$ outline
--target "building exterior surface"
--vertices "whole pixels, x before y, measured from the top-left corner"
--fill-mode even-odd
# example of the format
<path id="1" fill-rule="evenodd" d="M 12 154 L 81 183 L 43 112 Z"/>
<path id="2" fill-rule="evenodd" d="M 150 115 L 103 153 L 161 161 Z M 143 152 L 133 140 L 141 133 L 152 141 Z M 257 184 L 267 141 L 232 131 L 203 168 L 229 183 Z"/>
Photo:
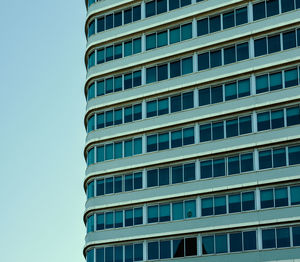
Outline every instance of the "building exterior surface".
<path id="1" fill-rule="evenodd" d="M 85 121 L 87 132 L 85 151 L 87 166 L 84 186 L 87 196 L 84 218 L 87 230 L 84 254 L 87 262 L 158 261 L 295 261 L 300 259 L 300 27 L 300 0 L 268 0 L 262 1 L 240 0 L 86 0 L 87 10 L 86 26 L 87 46 L 85 58 L 87 69 L 85 92 L 87 103 Z"/>

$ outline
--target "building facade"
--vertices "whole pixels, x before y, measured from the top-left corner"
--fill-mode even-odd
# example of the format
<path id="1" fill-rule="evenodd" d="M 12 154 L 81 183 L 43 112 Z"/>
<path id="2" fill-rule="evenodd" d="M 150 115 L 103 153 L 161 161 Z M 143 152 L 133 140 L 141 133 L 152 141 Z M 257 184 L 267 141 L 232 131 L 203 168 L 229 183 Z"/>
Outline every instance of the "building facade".
<path id="1" fill-rule="evenodd" d="M 84 186 L 87 196 L 84 218 L 87 230 L 86 241 L 83 252 L 87 262 L 171 261 L 286 261 L 300 259 L 300 31 L 300 0 L 150 0 L 86 0 L 87 11 L 86 24 L 87 45 L 85 57 L 87 72 L 85 91 L 87 102 L 85 121 L 87 134 L 84 154 L 87 164 Z"/>

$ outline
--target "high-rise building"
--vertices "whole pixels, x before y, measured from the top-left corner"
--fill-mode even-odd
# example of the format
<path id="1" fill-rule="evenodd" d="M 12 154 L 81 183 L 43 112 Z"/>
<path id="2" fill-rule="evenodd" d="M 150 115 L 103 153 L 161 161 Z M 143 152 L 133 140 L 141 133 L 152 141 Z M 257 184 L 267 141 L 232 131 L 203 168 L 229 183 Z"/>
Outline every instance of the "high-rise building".
<path id="1" fill-rule="evenodd" d="M 272 261 L 300 259 L 300 9 L 300 0 L 141 0 L 86 0 L 87 10 L 86 26 L 87 44 L 85 59 L 87 70 L 85 93 L 87 101 L 85 120 L 87 131 L 85 154 L 87 166 L 84 184 L 87 196 L 84 218 L 87 230 L 84 252 L 87 262 L 171 261 Z"/>

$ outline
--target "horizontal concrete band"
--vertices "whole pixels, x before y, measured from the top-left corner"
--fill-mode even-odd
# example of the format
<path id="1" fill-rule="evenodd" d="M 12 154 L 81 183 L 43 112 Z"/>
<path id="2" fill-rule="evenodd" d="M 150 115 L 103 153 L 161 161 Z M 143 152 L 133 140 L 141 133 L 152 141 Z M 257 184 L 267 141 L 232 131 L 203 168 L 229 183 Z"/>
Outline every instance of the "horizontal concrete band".
<path id="1" fill-rule="evenodd" d="M 236 190 L 253 187 L 259 187 L 275 183 L 280 183 L 295 181 L 300 179 L 300 165 L 293 166 L 274 169 L 255 171 L 241 174 L 201 180 L 196 180 L 188 182 L 165 186 L 142 189 L 140 190 L 100 196 L 88 199 L 85 206 L 85 216 L 90 212 L 95 210 L 113 208 L 119 208 L 123 206 L 143 204 L 144 203 L 154 202 L 168 200 L 173 201 L 177 198 L 182 198 L 200 195 L 216 194 L 223 191 Z M 285 176 L 282 175 L 284 172 Z"/>
<path id="2" fill-rule="evenodd" d="M 179 221 L 174 221 L 166 223 L 149 224 L 145 225 L 111 230 L 106 230 L 95 232 L 91 232 L 86 235 L 86 246 L 111 243 L 115 243 L 125 241 L 133 241 L 154 238 L 156 238 L 188 234 L 207 233 L 212 231 L 223 230 L 228 231 L 239 228 L 261 226 L 272 224 L 300 222 L 300 206 L 295 206 L 293 207 L 289 207 L 274 209 L 262 210 L 244 213 L 228 214 L 229 215 L 215 216 Z"/>
<path id="3" fill-rule="evenodd" d="M 174 56 L 188 52 L 199 51 L 210 47 L 210 49 L 215 48 L 216 45 L 225 46 L 227 41 L 233 42 L 243 38 L 252 36 L 267 31 L 276 29 L 280 31 L 280 27 L 299 24 L 300 9 L 292 12 L 251 23 L 242 25 L 240 26 L 199 37 L 194 38 L 174 44 L 159 48 L 158 48 L 134 55 L 126 57 L 121 59 L 115 60 L 94 66 L 87 70 L 87 81 L 95 76 L 99 77 L 119 71 L 139 66 L 142 64 L 150 64 L 161 59 L 173 58 Z M 87 55 L 89 48 L 86 54 Z"/>
<path id="4" fill-rule="evenodd" d="M 251 59 L 228 65 L 193 73 L 187 75 L 153 83 L 130 89 L 97 97 L 88 101 L 87 103 L 86 112 L 109 106 L 117 105 L 118 104 L 145 98 L 178 90 L 189 86 L 200 85 L 214 81 L 224 81 L 224 79 L 229 78 L 233 79 L 238 76 L 248 74 L 260 70 L 289 63 L 300 61 L 300 55 L 299 48 L 294 49 L 288 50 L 273 54 Z"/>
<path id="5" fill-rule="evenodd" d="M 295 140 L 300 138 L 300 126 L 293 126 L 290 127 L 274 130 L 265 131 L 257 133 L 253 133 L 237 137 L 190 145 L 178 148 L 143 154 L 121 159 L 101 162 L 88 166 L 86 170 L 86 180 L 93 176 L 116 172 L 126 172 L 126 170 L 137 169 L 166 163 L 170 163 L 199 157 L 203 157 L 223 153 L 227 153 L 236 150 L 246 150 L 254 147 L 267 146 L 271 144 Z"/>
<path id="6" fill-rule="evenodd" d="M 284 89 L 275 92 L 246 97 L 239 99 L 217 104 L 213 104 L 201 107 L 196 107 L 192 109 L 150 118 L 110 127 L 95 130 L 87 134 L 85 149 L 91 144 L 111 139 L 115 139 L 127 136 L 133 136 L 138 133 L 145 132 L 149 132 L 186 123 L 190 123 L 196 121 L 201 121 L 202 123 L 209 119 L 214 118 L 214 120 L 223 118 L 231 114 L 238 115 L 240 112 L 249 111 L 265 107 L 276 106 L 276 104 L 289 103 L 287 102 L 299 101 L 300 97 L 300 86 Z"/>
<path id="7" fill-rule="evenodd" d="M 118 38 L 144 31 L 154 28 L 162 24 L 167 24 L 187 18 L 200 15 L 206 13 L 214 11 L 222 8 L 224 9 L 229 6 L 238 4 L 243 3 L 246 5 L 243 0 L 229 0 L 225 2 L 217 0 L 210 0 L 197 3 L 180 8 L 167 12 L 147 18 L 128 24 L 98 33 L 88 38 L 87 45 L 88 50 L 92 45 L 97 44 L 115 39 L 117 35 Z M 90 21 L 98 16 L 100 12 L 103 14 L 107 13 L 105 11 L 113 8 L 116 9 L 116 4 L 117 0 L 111 1 L 101 1 L 97 3 L 93 6 L 93 10 L 89 9 L 86 20 L 85 29 L 87 33 L 87 26 Z M 124 3 L 125 4 L 131 1 L 119 1 L 119 6 Z"/>

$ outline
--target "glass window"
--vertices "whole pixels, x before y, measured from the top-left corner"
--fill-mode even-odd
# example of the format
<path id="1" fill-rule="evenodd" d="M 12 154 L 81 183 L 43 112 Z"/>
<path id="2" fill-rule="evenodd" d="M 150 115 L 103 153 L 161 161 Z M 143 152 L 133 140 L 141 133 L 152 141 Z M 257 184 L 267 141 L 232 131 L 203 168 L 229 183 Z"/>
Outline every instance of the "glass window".
<path id="1" fill-rule="evenodd" d="M 300 186 L 293 186 L 291 187 L 290 187 L 291 203 L 292 205 L 296 205 L 300 204 Z"/>
<path id="2" fill-rule="evenodd" d="M 113 28 L 113 14 L 109 15 L 107 15 L 106 18 L 106 30 Z"/>
<path id="3" fill-rule="evenodd" d="M 113 179 L 112 177 L 110 178 L 106 178 L 105 181 L 105 193 L 108 194 L 113 193 Z"/>
<path id="4" fill-rule="evenodd" d="M 208 34 L 208 18 L 203 19 L 199 20 L 197 22 L 197 36 L 201 36 L 207 34 Z"/>
<path id="5" fill-rule="evenodd" d="M 95 130 L 95 117 L 94 115 L 88 119 L 87 130 L 87 132 L 91 132 L 91 131 Z"/>
<path id="6" fill-rule="evenodd" d="M 136 54 L 141 52 L 141 38 L 136 38 L 138 39 L 134 39 L 133 42 L 133 54 Z"/>
<path id="7" fill-rule="evenodd" d="M 156 74 L 156 67 L 150 67 L 152 68 L 147 68 L 146 71 L 146 81 L 147 85 L 149 83 L 155 82 L 157 81 Z"/>
<path id="8" fill-rule="evenodd" d="M 295 9 L 294 2 L 294 0 L 284 0 L 286 1 L 281 1 L 281 5 L 282 13 L 290 11 L 294 9 Z"/>
<path id="9" fill-rule="evenodd" d="M 225 66 L 227 64 L 234 63 L 236 61 L 236 57 L 235 46 L 232 47 L 224 48 L 224 62 Z"/>
<path id="10" fill-rule="evenodd" d="M 134 261 L 142 261 L 143 259 L 143 244 L 134 244 Z"/>
<path id="11" fill-rule="evenodd" d="M 253 17 L 254 21 L 260 19 L 265 18 L 265 16 L 266 18 L 265 1 L 258 3 L 253 5 Z"/>
<path id="12" fill-rule="evenodd" d="M 171 258 L 171 241 L 169 240 L 165 240 L 167 241 L 160 241 L 160 259 L 164 259 Z"/>
<path id="13" fill-rule="evenodd" d="M 168 43 L 168 35 L 167 31 L 163 31 L 165 32 L 161 32 L 157 34 L 157 47 L 161 47 L 167 45 Z M 165 0 L 164 0 L 165 2 L 167 1 Z"/>
<path id="14" fill-rule="evenodd" d="M 210 66 L 211 68 L 215 67 L 220 66 L 222 65 L 221 50 L 216 50 L 218 51 L 211 51 L 210 54 Z"/>
<path id="15" fill-rule="evenodd" d="M 162 81 L 163 80 L 168 79 L 168 64 L 163 64 L 165 65 L 160 65 L 157 67 L 158 75 L 158 81 Z"/>
<path id="16" fill-rule="evenodd" d="M 223 102 L 223 90 L 222 86 L 215 86 L 217 87 L 212 87 L 211 90 L 211 98 L 213 105 L 214 103 Z"/>
<path id="17" fill-rule="evenodd" d="M 287 109 L 286 111 L 287 117 L 287 126 L 289 126 L 296 125 L 300 123 L 300 109 L 297 105 L 296 107 L 292 107 Z"/>
<path id="18" fill-rule="evenodd" d="M 104 146 L 100 146 L 102 147 L 97 147 L 97 151 L 96 154 L 97 158 L 97 162 L 101 162 L 104 161 Z"/>
<path id="19" fill-rule="evenodd" d="M 157 149 L 157 136 L 156 134 L 154 135 L 147 136 L 147 152 L 149 152 L 156 151 Z"/>
<path id="20" fill-rule="evenodd" d="M 282 73 L 280 72 L 278 73 L 274 73 L 269 75 L 270 83 L 270 89 L 271 91 L 279 89 L 282 89 Z"/>
<path id="21" fill-rule="evenodd" d="M 125 74 L 124 77 L 124 88 L 125 90 L 128 89 L 132 88 L 132 73 L 128 73 L 130 74 Z"/>
<path id="22" fill-rule="evenodd" d="M 122 25 L 122 11 L 120 12 L 118 12 L 114 14 L 114 27 L 117 27 Z"/>
<path id="23" fill-rule="evenodd" d="M 300 164 L 300 146 L 292 146 L 288 148 L 289 165 Z"/>
<path id="24" fill-rule="evenodd" d="M 141 154 L 142 154 L 142 138 L 135 138 L 134 141 L 134 155 Z"/>
<path id="25" fill-rule="evenodd" d="M 95 34 L 95 20 L 94 20 L 89 24 L 88 31 L 88 37 L 89 37 L 94 34 Z"/>
<path id="26" fill-rule="evenodd" d="M 114 48 L 114 59 L 117 59 L 122 58 L 122 44 L 118 44 L 120 45 L 115 45 Z"/>
<path id="27" fill-rule="evenodd" d="M 211 33 L 221 30 L 221 22 L 220 15 L 218 15 L 214 17 L 210 17 L 209 20 L 210 33 Z"/>
<path id="28" fill-rule="evenodd" d="M 148 206 L 148 223 L 151 223 L 158 222 L 158 207 L 157 205 L 155 206 Z"/>
<path id="29" fill-rule="evenodd" d="M 94 215 L 92 215 L 88 217 L 87 220 L 87 233 L 95 231 L 94 230 Z"/>
<path id="30" fill-rule="evenodd" d="M 127 24 L 132 22 L 132 9 L 130 8 L 131 9 L 124 10 L 124 24 Z"/>
<path id="31" fill-rule="evenodd" d="M 157 0 L 157 14 L 158 14 L 162 13 L 167 12 L 167 0 Z"/>
<path id="32" fill-rule="evenodd" d="M 126 123 L 131 122 L 133 121 L 133 117 L 132 106 L 124 108 L 124 122 Z"/>
<path id="33" fill-rule="evenodd" d="M 228 28 L 233 27 L 235 26 L 234 15 L 234 11 L 230 11 L 232 12 L 224 13 L 223 16 L 223 29 L 227 29 Z"/>
<path id="34" fill-rule="evenodd" d="M 133 260 L 133 245 L 129 245 L 125 246 L 125 262 L 132 262 Z"/>
<path id="35" fill-rule="evenodd" d="M 172 44 L 176 43 L 180 41 L 180 27 L 178 27 L 176 28 L 170 29 L 170 44 Z"/>
<path id="36" fill-rule="evenodd" d="M 102 262 L 106 261 L 104 259 L 104 248 L 99 248 L 97 249 L 96 250 L 96 262 Z M 94 262 L 94 260 L 91 261 Z"/>
<path id="37" fill-rule="evenodd" d="M 160 205 L 159 208 L 159 222 L 171 221 L 170 220 L 170 204 L 163 204 L 165 205 Z"/>
<path id="38" fill-rule="evenodd" d="M 180 1 L 181 3 L 181 7 L 188 5 L 192 4 L 191 3 L 191 0 L 182 0 Z"/>
<path id="39" fill-rule="evenodd" d="M 125 141 L 124 150 L 124 155 L 125 157 L 132 156 L 133 152 L 132 144 L 132 140 L 127 140 L 129 141 Z"/>
<path id="40" fill-rule="evenodd" d="M 275 248 L 276 247 L 275 238 L 275 229 L 264 229 L 266 230 L 262 230 L 262 235 L 263 249 L 271 248 Z"/>
<path id="41" fill-rule="evenodd" d="M 266 190 L 261 190 L 260 192 L 261 204 L 261 208 L 267 208 L 274 207 L 274 202 L 273 189 L 268 189 Z"/>
<path id="42" fill-rule="evenodd" d="M 141 19 L 141 6 L 139 5 L 134 7 L 133 8 L 133 21 L 137 21 Z"/>
<path id="43" fill-rule="evenodd" d="M 280 128 L 284 126 L 284 114 L 283 110 L 275 110 L 277 111 L 272 111 L 271 114 L 271 119 L 272 129 Z"/>
<path id="44" fill-rule="evenodd" d="M 101 32 L 105 30 L 104 28 L 105 28 L 104 24 L 105 25 L 104 17 L 102 18 L 98 18 L 97 21 L 97 32 Z"/>
<path id="45" fill-rule="evenodd" d="M 270 1 L 266 1 L 267 7 L 267 15 L 268 17 L 279 14 L 279 0 L 268 0 Z"/>
<path id="46" fill-rule="evenodd" d="M 251 116 L 248 116 L 244 117 L 240 117 L 239 120 L 239 134 L 241 135 L 249 133 L 253 132 L 252 131 L 252 120 Z"/>
<path id="47" fill-rule="evenodd" d="M 214 159 L 213 162 L 213 169 L 214 177 L 225 176 L 225 159 L 223 158 L 219 159 Z"/>
<path id="48" fill-rule="evenodd" d="M 170 183 L 169 180 L 169 168 L 162 168 L 160 169 L 159 170 L 159 184 L 160 186 L 164 185 L 168 185 Z"/>
<path id="49" fill-rule="evenodd" d="M 239 61 L 244 60 L 249 58 L 249 45 L 247 41 L 246 43 L 244 43 L 237 45 L 237 61 Z"/>
<path id="50" fill-rule="evenodd" d="M 238 81 L 238 97 L 242 97 L 249 96 L 250 94 L 250 80 L 248 79 L 244 79 L 246 80 L 242 80 Z"/>
<path id="51" fill-rule="evenodd" d="M 143 223 L 143 212 L 142 208 L 134 208 L 134 225 L 138 225 Z"/>
<path id="52" fill-rule="evenodd" d="M 179 2 L 179 0 L 169 0 L 169 9 L 170 11 L 176 9 L 180 7 Z"/>
<path id="53" fill-rule="evenodd" d="M 146 5 L 146 17 L 149 17 L 155 15 L 156 13 L 155 8 L 156 10 L 156 5 L 155 1 L 150 1 L 152 2 L 147 2 Z"/>
<path id="54" fill-rule="evenodd" d="M 228 175 L 236 174 L 240 173 L 240 165 L 239 156 L 231 156 L 233 157 L 228 157 Z"/>
<path id="55" fill-rule="evenodd" d="M 265 36 L 264 38 L 258 39 L 257 38 L 254 42 L 255 56 L 255 57 L 267 54 L 267 41 Z"/>
<path id="56" fill-rule="evenodd" d="M 237 26 L 243 24 L 248 23 L 248 14 L 247 7 L 242 7 L 244 8 L 237 9 L 236 12 L 236 24 Z"/>
<path id="57" fill-rule="evenodd" d="M 282 34 L 283 36 L 283 48 L 284 50 L 296 47 L 296 35 L 295 31 L 293 31 L 291 32 L 284 33 Z"/>
<path id="58" fill-rule="evenodd" d="M 187 201 L 183 202 L 185 203 L 185 218 L 192 218 L 196 216 L 196 201 L 194 200 L 189 200 L 191 201 Z"/>
<path id="59" fill-rule="evenodd" d="M 176 166 L 172 167 L 172 184 L 179 183 L 183 182 L 183 168 L 181 164 L 180 166 Z"/>
<path id="60" fill-rule="evenodd" d="M 122 158 L 123 154 L 123 147 L 122 142 L 118 142 L 120 143 L 114 143 L 114 159 Z"/>
<path id="61" fill-rule="evenodd" d="M 229 195 L 229 213 L 241 212 L 241 195 L 239 194 L 235 194 L 233 195 Z"/>
<path id="62" fill-rule="evenodd" d="M 271 150 L 263 150 L 265 151 L 260 151 L 259 154 L 259 168 L 261 169 L 272 168 L 272 157 Z"/>
<path id="63" fill-rule="evenodd" d="M 178 240 L 173 240 L 173 255 L 174 259 L 176 257 L 184 257 L 184 239 L 176 239 Z"/>
<path id="64" fill-rule="evenodd" d="M 171 97 L 171 113 L 175 112 L 180 111 L 182 110 L 182 106 L 181 101 L 182 103 L 181 96 L 182 95 L 179 95 Z"/>
<path id="65" fill-rule="evenodd" d="M 118 176 L 114 177 L 114 193 L 117 193 L 122 192 L 123 185 L 122 187 L 123 181 L 122 176 Z"/>
<path id="66" fill-rule="evenodd" d="M 185 256 L 193 256 L 197 255 L 197 238 L 195 237 L 191 238 L 186 238 L 185 241 Z"/>
<path id="67" fill-rule="evenodd" d="M 159 134 L 158 137 L 158 150 L 162 150 L 169 149 L 169 133 L 165 133 L 163 134 Z"/>
<path id="68" fill-rule="evenodd" d="M 297 85 L 298 83 L 297 69 L 293 69 L 289 70 L 285 70 L 284 72 L 285 82 L 285 86 L 286 88 L 289 87 Z"/>
<path id="69" fill-rule="evenodd" d="M 149 35 L 146 36 L 146 50 L 148 50 L 156 48 L 156 33 Z"/>
<path id="70" fill-rule="evenodd" d="M 256 79 L 256 93 L 259 94 L 257 93 L 267 92 L 269 90 L 268 85 L 268 75 L 264 75 L 260 76 L 257 76 Z"/>
<path id="71" fill-rule="evenodd" d="M 214 236 L 204 236 L 206 237 L 202 237 L 202 254 L 204 255 L 209 254 L 213 254 L 215 252 L 214 249 Z"/>
<path id="72" fill-rule="evenodd" d="M 170 65 L 170 76 L 171 78 L 176 77 L 181 75 L 180 61 L 175 61 L 177 62 L 171 62 Z"/>
<path id="73" fill-rule="evenodd" d="M 210 141 L 211 139 L 211 124 L 207 124 L 203 125 L 200 125 L 200 142 Z"/>
<path id="74" fill-rule="evenodd" d="M 110 79 L 106 79 L 105 84 L 105 92 L 108 93 L 112 93 L 113 91 L 113 78 L 108 78 Z"/>
<path id="75" fill-rule="evenodd" d="M 238 98 L 237 97 L 237 86 L 235 82 L 234 83 L 226 84 L 225 87 L 225 99 L 226 101 L 234 99 Z"/>
<path id="76" fill-rule="evenodd" d="M 89 55 L 88 60 L 88 68 L 89 68 L 95 65 L 95 52 L 93 52 Z"/>
<path id="77" fill-rule="evenodd" d="M 97 190 L 97 196 L 102 195 L 104 195 L 104 179 L 100 179 L 102 180 L 97 180 L 96 188 Z"/>
<path id="78" fill-rule="evenodd" d="M 94 83 L 90 85 L 88 89 L 87 100 L 89 100 L 95 97 L 95 83 Z"/>
<path id="79" fill-rule="evenodd" d="M 142 111 L 141 104 L 136 104 L 138 105 L 134 105 L 133 108 L 133 114 L 134 120 L 140 120 L 142 117 Z"/>
<path id="80" fill-rule="evenodd" d="M 191 23 L 181 26 L 181 41 L 182 41 L 192 38 L 192 23 Z"/>
<path id="81" fill-rule="evenodd" d="M 129 42 L 125 42 L 124 45 L 124 57 L 132 55 L 132 41 L 127 41 Z"/>
<path id="82" fill-rule="evenodd" d="M 226 213 L 226 196 L 223 196 L 219 197 L 215 197 L 214 200 L 214 213 L 215 215 L 224 214 Z"/>
<path id="83" fill-rule="evenodd" d="M 125 210 L 125 226 L 132 226 L 133 224 L 133 210 L 131 209 L 127 210 Z"/>
<path id="84" fill-rule="evenodd" d="M 274 36 L 268 37 L 268 51 L 269 55 L 271 53 L 277 52 L 281 50 L 280 37 L 280 35 L 276 35 Z"/>
<path id="85" fill-rule="evenodd" d="M 122 76 L 118 76 L 120 77 L 114 77 L 114 92 L 121 91 L 122 89 Z"/>
<path id="86" fill-rule="evenodd" d="M 181 147 L 182 145 L 182 130 L 177 130 L 179 131 L 175 131 L 171 132 L 171 148 Z"/>
<path id="87" fill-rule="evenodd" d="M 183 203 L 181 202 L 177 203 L 172 203 L 172 220 L 178 220 L 183 219 Z"/>
<path id="88" fill-rule="evenodd" d="M 105 214 L 105 227 L 106 229 L 111 228 L 113 228 L 113 219 L 114 215 L 113 212 L 108 212 L 106 213 Z"/>
<path id="89" fill-rule="evenodd" d="M 194 127 L 190 127 L 192 128 L 187 128 L 183 129 L 183 145 L 195 144 L 194 143 Z"/>
<path id="90" fill-rule="evenodd" d="M 87 251 L 86 260 L 86 262 L 94 262 L 94 249 Z"/>
<path id="91" fill-rule="evenodd" d="M 253 153 L 247 153 L 249 154 L 245 154 L 241 155 L 241 172 L 245 172 L 252 171 L 253 169 Z"/>
<path id="92" fill-rule="evenodd" d="M 276 189 L 275 190 L 275 207 L 287 206 L 288 204 L 288 195 L 287 188 L 278 188 Z"/>
<path id="93" fill-rule="evenodd" d="M 224 126 L 223 121 L 221 122 L 212 123 L 212 132 L 213 140 L 223 139 L 224 137 Z"/>
<path id="94" fill-rule="evenodd" d="M 237 252 L 242 251 L 242 233 L 240 232 L 238 233 L 233 233 L 229 234 L 230 242 L 230 252 Z"/>
<path id="95" fill-rule="evenodd" d="M 123 246 L 116 246 L 118 247 L 114 247 L 114 261 L 117 262 L 123 262 Z"/>
<path id="96" fill-rule="evenodd" d="M 103 230 L 104 228 L 104 214 L 97 214 L 97 230 Z"/>
<path id="97" fill-rule="evenodd" d="M 199 106 L 202 106 L 210 104 L 210 88 L 206 88 L 204 89 L 200 89 L 199 92 Z"/>
<path id="98" fill-rule="evenodd" d="M 87 156 L 87 164 L 88 166 L 95 163 L 95 155 L 94 157 L 95 152 L 94 148 L 93 148 L 89 150 Z"/>
<path id="99" fill-rule="evenodd" d="M 264 112 L 266 113 L 261 113 L 257 114 L 257 125 L 258 131 L 267 130 L 271 128 L 270 123 L 270 113 L 268 112 Z"/>
<path id="100" fill-rule="evenodd" d="M 136 71 L 134 72 L 133 73 L 133 85 L 134 87 L 142 85 L 141 84 L 141 71 Z"/>
<path id="101" fill-rule="evenodd" d="M 182 59 L 181 64 L 182 62 L 182 75 L 188 74 L 193 72 L 193 61 L 192 57 L 190 57 L 188 58 Z"/>
<path id="102" fill-rule="evenodd" d="M 273 167 L 277 167 L 286 166 L 286 153 L 285 148 L 280 148 L 282 149 L 274 149 L 273 152 Z"/>
<path id="103" fill-rule="evenodd" d="M 227 234 L 224 234 L 220 235 L 216 235 L 215 237 L 216 253 L 224 253 L 228 252 L 227 243 Z"/>
<path id="104" fill-rule="evenodd" d="M 256 231 L 250 231 L 248 232 L 243 232 L 243 238 L 244 250 L 255 250 L 256 248 Z"/>
<path id="105" fill-rule="evenodd" d="M 147 102 L 146 106 L 147 110 L 147 117 L 152 117 L 157 115 L 157 101 L 155 100 L 153 101 Z"/>
<path id="106" fill-rule="evenodd" d="M 254 192 L 245 192 L 247 193 L 242 193 L 242 211 L 254 210 L 255 208 L 255 203 Z"/>
<path id="107" fill-rule="evenodd" d="M 169 113 L 169 100 L 167 97 L 166 99 L 162 99 L 158 101 L 158 115 L 161 115 Z"/>
<path id="108" fill-rule="evenodd" d="M 87 187 L 87 199 L 92 198 L 90 197 L 94 197 L 95 193 L 94 195 L 94 182 L 93 181 L 89 183 Z"/>
<path id="109" fill-rule="evenodd" d="M 208 160 L 206 161 L 201 161 L 200 165 L 201 177 L 202 179 L 212 177 L 212 160 Z"/>
<path id="110" fill-rule="evenodd" d="M 195 164 L 193 163 L 189 164 L 185 164 L 184 167 L 184 181 L 188 181 L 195 180 Z"/>
<path id="111" fill-rule="evenodd" d="M 136 173 L 134 175 L 134 189 L 138 189 L 142 188 L 142 173 L 140 172 Z"/>
<path id="112" fill-rule="evenodd" d="M 148 170 L 147 173 L 147 187 L 151 187 L 159 185 L 158 184 L 158 170 L 156 169 L 154 170 Z"/>
<path id="113" fill-rule="evenodd" d="M 104 95 L 105 91 L 104 93 L 104 81 L 98 81 L 97 84 L 97 96 L 99 96 Z"/>
<path id="114" fill-rule="evenodd" d="M 209 67 L 209 52 L 201 54 L 198 55 L 198 71 L 205 70 L 203 69 L 208 69 Z"/>
<path id="115" fill-rule="evenodd" d="M 211 197 L 209 198 L 207 198 L 201 199 L 201 214 L 202 216 L 206 216 L 213 215 L 213 198 Z"/>
<path id="116" fill-rule="evenodd" d="M 110 47 L 106 47 L 105 52 L 106 50 L 106 62 L 112 60 L 113 60 L 113 46 L 108 46 Z"/>
<path id="117" fill-rule="evenodd" d="M 149 260 L 158 259 L 159 257 L 159 253 L 158 255 L 159 251 L 158 242 L 148 242 L 148 258 Z"/>

